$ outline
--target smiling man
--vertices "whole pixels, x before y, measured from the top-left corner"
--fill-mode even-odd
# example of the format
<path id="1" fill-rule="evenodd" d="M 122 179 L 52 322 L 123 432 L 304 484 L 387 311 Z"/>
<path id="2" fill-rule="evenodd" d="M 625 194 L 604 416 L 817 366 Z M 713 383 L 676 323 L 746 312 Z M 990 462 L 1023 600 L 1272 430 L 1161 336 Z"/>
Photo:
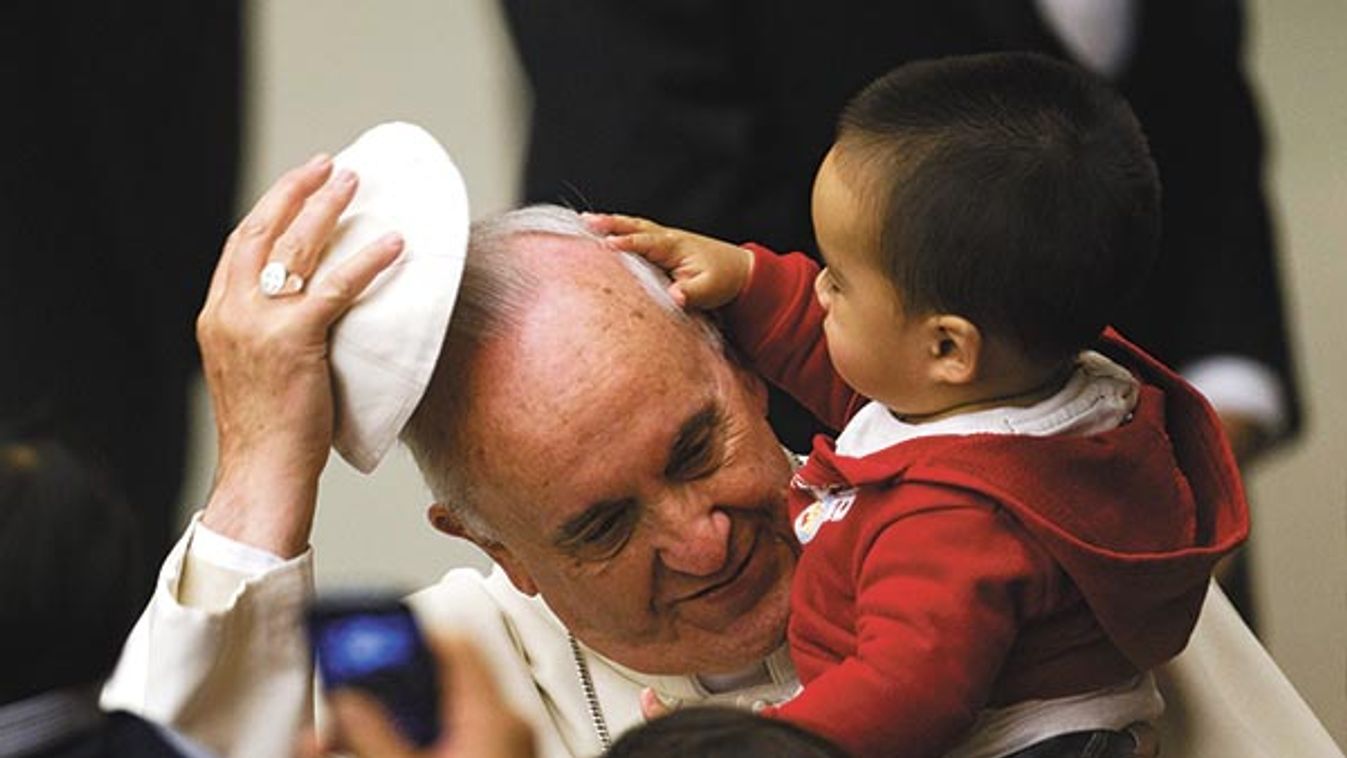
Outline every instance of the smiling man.
<path id="1" fill-rule="evenodd" d="M 764 385 L 728 358 L 712 328 L 679 312 L 647 269 L 606 249 L 573 211 L 535 206 L 475 225 L 458 305 L 429 388 L 403 434 L 436 498 L 427 515 L 435 528 L 479 544 L 498 564 L 489 576 L 458 569 L 410 599 L 426 627 L 469 635 L 487 654 L 512 705 L 536 727 L 540 756 L 597 755 L 612 737 L 641 721 L 638 693 L 649 686 L 668 698 L 742 705 L 781 701 L 797 686 L 783 643 L 795 549 L 785 524 L 784 494 L 792 463 L 767 427 Z M 329 328 L 401 246 L 393 237 L 376 242 L 305 293 L 269 298 L 253 284 L 269 259 L 304 279 L 312 275 L 324 242 L 354 192 L 354 180 L 320 158 L 280 179 L 227 242 L 198 330 L 220 433 L 220 461 L 212 499 L 167 560 L 157 592 L 133 636 L 105 700 L 176 725 L 225 755 L 284 755 L 312 713 L 311 674 L 302 634 L 302 609 L 312 590 L 312 555 L 308 548 L 320 474 L 333 438 Z"/>
<path id="2" fill-rule="evenodd" d="M 782 485 L 789 476 L 788 461 L 766 425 L 762 382 L 727 360 L 719 342 L 702 324 L 658 304 L 616 256 L 589 237 L 577 215 L 563 209 L 542 207 L 517 211 L 493 222 L 522 254 L 504 258 L 494 269 L 514 265 L 525 305 L 496 338 L 470 353 L 452 341 L 443 365 L 406 435 L 424 472 L 449 467 L 476 481 L 473 498 L 439 486 L 431 523 L 481 544 L 521 592 L 542 597 L 565 625 L 594 650 L 646 672 L 726 671 L 771 651 L 781 640 L 793 554 L 784 518 Z M 453 444 L 444 444 L 444 419 L 459 421 Z M 572 227 L 569 233 L 531 233 L 550 222 L 550 228 Z M 465 377 L 457 371 L 466 353 L 474 368 Z M 451 408 L 471 397 L 460 416 Z M 471 525 L 483 522 L 487 534 L 476 533 Z"/>
<path id="3" fill-rule="evenodd" d="M 458 303 L 427 390 L 404 433 L 437 500 L 427 515 L 436 529 L 473 540 L 498 562 L 489 576 L 457 569 L 410 599 L 425 627 L 469 637 L 485 654 L 504 698 L 534 727 L 541 757 L 594 756 L 616 735 L 642 722 L 639 693 L 648 686 L 667 698 L 747 707 L 788 698 L 799 686 L 782 642 L 795 553 L 779 519 L 792 463 L 767 428 L 762 384 L 726 357 L 713 330 L 676 309 L 649 271 L 607 251 L 568 210 L 535 208 L 508 213 L 473 227 Z M 335 426 L 333 326 L 403 249 L 398 235 L 384 236 L 315 277 L 325 243 L 356 191 L 357 179 L 321 156 L 280 178 L 239 225 L 225 246 L 197 327 L 220 440 L 215 485 L 207 505 L 165 561 L 153 598 L 133 632 L 102 702 L 172 725 L 224 756 L 289 756 L 300 728 L 313 720 L 313 676 L 301 621 L 313 588 L 311 537 L 321 472 L 343 427 Z M 1166 668 L 1174 722 L 1167 726 L 1166 754 L 1189 756 L 1333 755 L 1330 740 L 1215 589 L 1190 650 Z M 405 319 L 375 336 L 407 344 L 418 327 Z M 258 275 L 275 264 L 290 272 L 269 295 Z M 1250 707 L 1221 697 L 1240 692 Z M 444 215 L 434 203 L 421 214 Z"/>

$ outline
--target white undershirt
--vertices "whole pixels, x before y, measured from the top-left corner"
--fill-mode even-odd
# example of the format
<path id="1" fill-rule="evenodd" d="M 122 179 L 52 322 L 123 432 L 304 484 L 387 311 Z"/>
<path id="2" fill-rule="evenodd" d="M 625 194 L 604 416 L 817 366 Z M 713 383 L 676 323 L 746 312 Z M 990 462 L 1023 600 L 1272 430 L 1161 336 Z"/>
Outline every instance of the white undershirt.
<path id="1" fill-rule="evenodd" d="M 864 457 L 902 442 L 924 436 L 990 433 L 1046 436 L 1096 433 L 1116 428 L 1135 407 L 1139 386 L 1137 380 L 1125 369 L 1099 353 L 1087 351 L 1080 354 L 1075 370 L 1059 392 L 1029 407 L 1000 406 L 956 415 L 925 423 L 909 423 L 898 420 L 883 404 L 872 401 L 859 411 L 844 428 L 836 442 L 836 453 L 850 457 Z"/>

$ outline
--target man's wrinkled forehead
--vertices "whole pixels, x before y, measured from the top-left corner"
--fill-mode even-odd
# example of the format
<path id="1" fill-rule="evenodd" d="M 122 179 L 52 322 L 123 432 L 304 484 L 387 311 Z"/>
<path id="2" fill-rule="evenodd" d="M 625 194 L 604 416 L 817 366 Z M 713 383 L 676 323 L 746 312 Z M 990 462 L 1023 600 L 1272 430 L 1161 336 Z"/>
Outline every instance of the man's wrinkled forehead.
<path id="1" fill-rule="evenodd" d="M 718 394 L 721 356 L 699 334 L 693 321 L 662 308 L 612 251 L 578 238 L 530 237 L 529 261 L 539 285 L 511 332 L 485 345 L 473 383 L 472 422 L 493 432 L 479 441 L 496 480 L 523 488 L 511 496 L 537 499 L 544 488 L 556 495 L 555 483 L 563 476 L 572 484 L 565 491 L 579 487 L 580 470 L 592 461 L 593 446 L 611 438 L 615 417 L 627 424 L 621 446 L 639 445 L 643 455 L 667 456 L 683 420 Z M 604 489 L 606 482 L 596 473 L 586 489 Z M 605 473 L 613 456 L 603 455 Z M 522 468 L 508 461 L 532 461 Z"/>
<path id="2" fill-rule="evenodd" d="M 596 331 L 604 340 L 657 339 L 660 332 L 666 338 L 698 337 L 698 330 L 693 321 L 677 310 L 662 289 L 663 283 L 648 271 L 642 271 L 643 265 L 592 240 L 546 235 L 526 235 L 519 244 L 527 246 L 527 265 L 539 283 L 537 296 L 525 317 L 525 331 L 542 328 L 545 332 Z"/>

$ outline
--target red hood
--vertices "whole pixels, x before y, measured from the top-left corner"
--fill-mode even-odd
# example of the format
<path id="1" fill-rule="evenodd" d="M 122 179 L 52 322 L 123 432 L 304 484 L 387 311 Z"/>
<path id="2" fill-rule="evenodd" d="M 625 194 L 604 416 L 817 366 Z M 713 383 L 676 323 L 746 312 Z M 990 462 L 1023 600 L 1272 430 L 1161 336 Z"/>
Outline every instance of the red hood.
<path id="1" fill-rule="evenodd" d="M 1248 537 L 1248 511 L 1238 470 L 1215 414 L 1200 395 L 1176 375 L 1110 330 L 1095 349 L 1127 368 L 1143 383 L 1132 419 L 1116 429 L 1090 436 L 1029 437 L 989 434 L 919 438 L 862 459 L 837 456 L 830 441 L 820 437 L 802 475 L 813 483 L 845 483 L 854 486 L 904 480 L 967 488 L 1000 502 L 1036 536 L 1077 584 L 1109 637 L 1138 668 L 1145 670 L 1181 652 L 1196 621 L 1214 564 Z"/>

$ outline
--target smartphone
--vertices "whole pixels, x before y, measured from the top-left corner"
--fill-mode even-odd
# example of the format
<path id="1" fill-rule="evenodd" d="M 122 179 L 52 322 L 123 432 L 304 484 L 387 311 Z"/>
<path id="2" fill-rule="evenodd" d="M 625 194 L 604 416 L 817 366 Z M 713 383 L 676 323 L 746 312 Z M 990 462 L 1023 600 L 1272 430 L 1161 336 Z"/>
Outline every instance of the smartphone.
<path id="1" fill-rule="evenodd" d="M 324 691 L 355 687 L 375 697 L 385 708 L 400 731 L 418 747 L 427 747 L 438 739 L 441 728 L 439 721 L 439 689 L 435 672 L 437 664 L 430 652 L 410 610 L 403 601 L 393 595 L 343 595 L 322 597 L 311 604 L 307 614 L 308 635 Z"/>

